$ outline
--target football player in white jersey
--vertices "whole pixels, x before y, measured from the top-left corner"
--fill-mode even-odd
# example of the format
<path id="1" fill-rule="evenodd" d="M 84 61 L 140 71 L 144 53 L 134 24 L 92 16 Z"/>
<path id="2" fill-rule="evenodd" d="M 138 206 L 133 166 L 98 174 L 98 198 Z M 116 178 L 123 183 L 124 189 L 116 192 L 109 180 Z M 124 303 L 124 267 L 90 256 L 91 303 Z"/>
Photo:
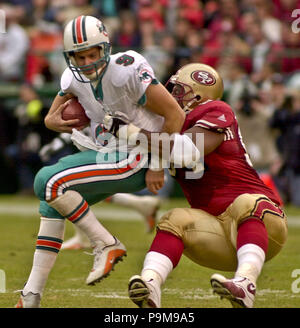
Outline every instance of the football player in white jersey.
<path id="1" fill-rule="evenodd" d="M 31 272 L 21 294 L 17 307 L 39 307 L 43 291 L 49 274 L 54 264 L 63 241 L 66 217 L 87 235 L 94 249 L 94 263 L 85 283 L 93 285 L 108 275 L 116 263 L 126 255 L 126 248 L 116 237 L 112 236 L 98 220 L 89 206 L 116 193 L 132 193 L 145 188 L 145 181 L 158 191 L 164 182 L 164 171 L 147 170 L 148 158 L 147 154 L 130 155 L 128 151 L 113 148 L 101 124 L 106 113 L 122 115 L 130 122 L 139 127 L 153 131 L 180 132 L 185 117 L 180 107 L 164 86 L 157 81 L 151 67 L 141 55 L 133 51 L 128 51 L 112 55 L 108 36 L 104 26 L 100 20 L 91 16 L 80 16 L 67 23 L 64 32 L 64 53 L 68 66 L 61 78 L 61 90 L 54 100 L 45 121 L 47 127 L 55 131 L 72 133 L 72 140 L 83 151 L 63 158 L 57 164 L 43 167 L 35 177 L 34 190 L 40 201 L 41 220 Z M 77 97 L 91 121 L 91 129 L 93 140 L 88 139 L 72 126 L 79 120 L 62 120 L 62 113 L 68 99 Z M 109 150 L 100 150 L 109 146 Z"/>

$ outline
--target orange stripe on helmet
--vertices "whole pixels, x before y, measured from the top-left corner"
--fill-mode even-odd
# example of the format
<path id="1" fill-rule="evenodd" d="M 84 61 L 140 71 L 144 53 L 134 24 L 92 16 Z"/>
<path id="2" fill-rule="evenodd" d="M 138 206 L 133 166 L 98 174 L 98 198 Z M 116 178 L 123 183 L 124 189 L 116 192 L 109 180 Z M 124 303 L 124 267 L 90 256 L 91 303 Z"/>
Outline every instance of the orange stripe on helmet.
<path id="1" fill-rule="evenodd" d="M 76 33 L 77 41 L 78 43 L 82 43 L 83 42 L 82 27 L 82 17 L 84 16 L 79 16 L 76 20 Z"/>

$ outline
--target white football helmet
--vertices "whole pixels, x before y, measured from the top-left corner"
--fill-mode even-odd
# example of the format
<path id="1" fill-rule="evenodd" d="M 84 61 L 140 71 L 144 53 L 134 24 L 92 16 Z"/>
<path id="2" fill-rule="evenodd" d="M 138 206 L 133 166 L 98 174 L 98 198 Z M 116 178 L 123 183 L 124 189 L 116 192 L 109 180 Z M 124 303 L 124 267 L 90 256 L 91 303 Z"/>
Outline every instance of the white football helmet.
<path id="1" fill-rule="evenodd" d="M 216 70 L 208 65 L 197 63 L 192 63 L 184 66 L 177 71 L 175 75 L 172 75 L 166 85 L 166 88 L 169 83 L 175 84 L 172 90 L 172 95 L 177 101 L 182 108 L 186 111 L 192 110 L 195 103 L 202 103 L 208 100 L 214 100 L 221 99 L 223 92 L 223 83 L 222 79 Z"/>
<path id="2" fill-rule="evenodd" d="M 81 15 L 67 23 L 67 24 L 64 30 L 64 56 L 68 66 L 77 80 L 81 82 L 88 83 L 98 80 L 100 76 L 100 72 L 103 65 L 108 63 L 110 58 L 111 47 L 106 29 L 102 22 L 98 19 L 92 16 L 87 16 Z M 100 59 L 90 65 L 78 66 L 74 57 L 75 52 L 79 52 L 87 50 L 94 47 L 99 47 L 100 55 Z M 87 74 L 93 67 L 94 69 L 92 74 Z M 82 74 L 88 78 L 88 80 L 82 76 Z"/>

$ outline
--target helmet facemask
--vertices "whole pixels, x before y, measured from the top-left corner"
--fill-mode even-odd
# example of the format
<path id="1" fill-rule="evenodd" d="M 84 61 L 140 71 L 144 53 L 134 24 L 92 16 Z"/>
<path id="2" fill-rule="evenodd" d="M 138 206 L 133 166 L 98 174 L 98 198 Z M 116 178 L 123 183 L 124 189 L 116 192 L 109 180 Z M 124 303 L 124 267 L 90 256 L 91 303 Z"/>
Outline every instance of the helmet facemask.
<path id="1" fill-rule="evenodd" d="M 191 86 L 179 81 L 178 80 L 176 75 L 172 75 L 166 84 L 166 88 L 169 83 L 174 85 L 171 92 L 172 95 L 184 111 L 189 111 L 192 109 L 191 107 L 194 103 L 199 102 L 201 98 L 199 95 L 195 95 Z"/>
<path id="2" fill-rule="evenodd" d="M 87 65 L 79 66 L 75 59 L 75 51 L 65 51 L 64 54 L 65 59 L 76 80 L 83 83 L 89 83 L 98 81 L 101 76 L 103 72 L 103 67 L 109 62 L 110 58 L 110 53 L 111 47 L 109 43 L 104 42 L 92 47 L 99 47 L 100 54 L 100 58 L 96 61 Z M 79 50 L 81 51 L 88 50 L 89 48 Z M 89 70 L 91 73 L 89 74 Z"/>

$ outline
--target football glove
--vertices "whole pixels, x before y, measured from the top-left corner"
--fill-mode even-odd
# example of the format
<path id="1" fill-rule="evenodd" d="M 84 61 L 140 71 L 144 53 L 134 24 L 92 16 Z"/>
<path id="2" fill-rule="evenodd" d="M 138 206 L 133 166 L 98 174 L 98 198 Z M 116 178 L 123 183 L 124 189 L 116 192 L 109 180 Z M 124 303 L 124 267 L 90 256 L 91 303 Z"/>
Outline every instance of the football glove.
<path id="1" fill-rule="evenodd" d="M 140 128 L 136 127 L 134 124 L 130 123 L 128 118 L 125 113 L 120 112 L 116 111 L 118 112 L 115 112 L 115 116 L 113 116 L 109 114 L 105 115 L 103 122 L 103 125 L 105 129 L 116 137 L 128 140 L 133 135 L 137 136 L 140 131 Z M 119 132 L 122 130 L 122 133 Z"/>
<path id="2" fill-rule="evenodd" d="M 110 133 L 116 137 L 119 137 L 119 132 L 120 128 L 126 125 L 127 125 L 127 123 L 121 119 L 108 114 L 104 116 L 103 124 L 104 128 Z"/>

